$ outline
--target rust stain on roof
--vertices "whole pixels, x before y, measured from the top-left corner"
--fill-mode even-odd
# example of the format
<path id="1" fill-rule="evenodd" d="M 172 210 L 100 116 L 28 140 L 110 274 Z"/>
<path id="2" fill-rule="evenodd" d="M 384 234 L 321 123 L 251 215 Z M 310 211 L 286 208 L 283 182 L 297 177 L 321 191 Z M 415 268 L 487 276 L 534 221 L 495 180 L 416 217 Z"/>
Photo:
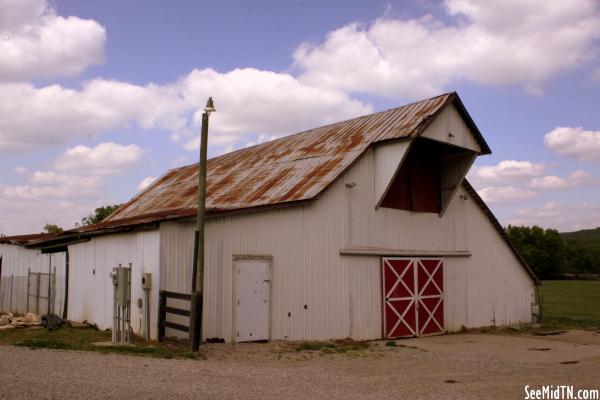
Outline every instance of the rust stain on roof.
<path id="1" fill-rule="evenodd" d="M 318 195 L 343 172 L 373 143 L 400 138 L 417 136 L 428 121 L 452 101 L 460 101 L 455 93 L 448 93 L 437 97 L 385 111 L 309 130 L 210 159 L 207 165 L 207 213 L 213 213 L 266 206 L 295 201 L 313 199 Z M 107 218 L 101 223 L 110 225 L 122 220 L 133 221 L 153 215 L 157 218 L 186 210 L 186 215 L 197 206 L 197 164 L 171 170 Z"/>
<path id="2" fill-rule="evenodd" d="M 0 236 L 0 244 L 8 244 L 25 245 L 34 242 L 42 240 L 46 240 L 60 235 L 59 233 L 42 233 L 38 234 L 17 235 L 13 236 Z"/>
<path id="3" fill-rule="evenodd" d="M 302 199 L 305 194 L 308 193 L 317 186 L 330 181 L 327 178 L 330 174 L 336 172 L 338 167 L 343 163 L 343 157 L 336 157 L 331 159 L 327 159 L 313 167 L 304 174 L 303 179 L 300 180 L 284 194 L 280 199 L 282 202 Z"/>
<path id="4" fill-rule="evenodd" d="M 263 201 L 266 197 L 268 192 L 272 189 L 277 187 L 280 183 L 284 181 L 287 177 L 294 169 L 291 167 L 276 172 L 271 174 L 271 176 L 263 185 L 259 185 L 249 196 L 248 201 L 251 203 L 259 202 Z"/>

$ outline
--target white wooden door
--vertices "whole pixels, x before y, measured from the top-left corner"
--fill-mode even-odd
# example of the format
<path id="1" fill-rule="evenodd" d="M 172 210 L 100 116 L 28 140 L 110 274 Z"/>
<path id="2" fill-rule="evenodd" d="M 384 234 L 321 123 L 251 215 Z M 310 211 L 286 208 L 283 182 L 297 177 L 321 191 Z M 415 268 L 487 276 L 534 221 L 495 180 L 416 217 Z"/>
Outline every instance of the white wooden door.
<path id="1" fill-rule="evenodd" d="M 237 278 L 235 305 L 236 309 L 236 341 L 240 342 L 249 341 L 254 341 L 269 340 L 269 261 L 265 260 L 245 260 L 236 262 L 235 271 Z"/>

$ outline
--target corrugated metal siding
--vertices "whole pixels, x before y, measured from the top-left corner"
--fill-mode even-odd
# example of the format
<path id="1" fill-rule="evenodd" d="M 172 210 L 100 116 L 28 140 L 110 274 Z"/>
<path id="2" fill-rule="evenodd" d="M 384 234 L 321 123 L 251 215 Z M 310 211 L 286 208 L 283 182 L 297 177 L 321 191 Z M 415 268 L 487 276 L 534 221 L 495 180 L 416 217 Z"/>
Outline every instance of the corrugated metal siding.
<path id="1" fill-rule="evenodd" d="M 534 300 L 534 282 L 529 274 L 520 263 L 515 254 L 501 238 L 487 217 L 472 199 L 465 201 L 469 216 L 467 223 L 467 232 L 468 244 L 473 254 L 468 261 L 466 297 L 466 303 L 469 307 L 467 326 L 505 325 L 521 322 L 529 322 L 531 318 L 531 304 Z M 468 194 L 465 190 L 462 194 Z"/>
<path id="2" fill-rule="evenodd" d="M 95 237 L 91 241 L 69 246 L 71 268 L 70 269 L 70 288 L 68 317 L 73 320 L 94 322 L 102 329 L 112 328 L 113 298 L 113 288 L 109 274 L 119 263 L 126 267 L 132 262 L 132 296 L 131 325 L 136 334 L 140 328 L 140 311 L 136 304 L 138 298 L 143 298 L 143 291 L 141 287 L 141 272 L 152 272 L 153 285 L 150 297 L 151 320 L 150 325 L 152 338 L 156 338 L 156 329 L 159 282 L 159 255 L 160 235 L 158 230 L 133 233 L 124 233 Z"/>
<path id="3" fill-rule="evenodd" d="M 348 287 L 350 280 L 347 270 L 340 264 L 338 253 L 339 244 L 334 240 L 342 235 L 341 228 L 333 224 L 324 229 L 323 222 L 329 217 L 321 213 L 322 209 L 311 205 L 292 209 L 267 211 L 259 214 L 223 218 L 208 221 L 206 240 L 205 308 L 204 337 L 221 337 L 231 341 L 232 335 L 232 276 L 234 255 L 269 255 L 273 257 L 271 294 L 272 302 L 271 334 L 274 339 L 325 339 L 333 337 L 345 337 L 349 335 L 348 313 L 339 311 L 348 303 L 348 290 L 339 289 Z M 162 243 L 176 242 L 181 237 L 193 238 L 194 225 L 166 222 L 161 224 Z M 187 259 L 176 258 L 176 252 L 171 250 L 171 260 L 163 254 L 164 263 L 162 269 L 170 275 L 176 272 L 181 276 L 189 276 L 192 259 L 191 250 Z M 189 280 L 180 278 L 172 281 L 165 289 L 189 291 Z M 314 227 L 321 227 L 318 233 L 314 231 Z"/>
<path id="4" fill-rule="evenodd" d="M 419 213 L 375 207 L 374 182 L 374 155 L 370 150 L 325 193 L 315 202 L 298 207 L 208 220 L 206 239 L 205 311 L 204 336 L 232 339 L 234 328 L 232 318 L 232 272 L 234 255 L 272 255 L 271 335 L 273 339 L 322 339 L 351 337 L 359 339 L 381 338 L 380 258 L 375 256 L 339 256 L 339 250 L 344 247 L 374 247 L 402 250 L 471 251 L 472 257 L 446 258 L 444 276 L 446 329 L 459 330 L 463 325 L 468 327 L 529 321 L 533 283 L 514 255 L 473 200 L 460 200 L 456 194 L 443 217 L 430 213 Z M 175 243 L 182 243 L 163 255 L 162 266 L 163 276 L 168 275 L 169 289 L 189 291 L 189 282 L 194 224 L 163 222 L 161 226 L 161 249 L 168 249 Z M 346 188 L 345 183 L 357 183 L 352 189 Z"/>
<path id="5" fill-rule="evenodd" d="M 470 251 L 473 256 L 465 258 L 445 258 L 445 296 L 446 329 L 459 330 L 463 324 L 470 327 L 492 325 L 494 320 L 498 325 L 530 320 L 530 305 L 533 298 L 533 281 L 512 251 L 499 235 L 487 217 L 472 199 L 461 200 L 458 195 L 467 193 L 462 187 L 454 197 L 442 219 L 435 214 L 415 213 L 399 210 L 381 209 L 375 210 L 373 203 L 369 201 L 371 191 L 369 175 L 373 172 L 371 167 L 372 163 L 368 155 L 342 180 L 356 182 L 358 186 L 347 192 L 352 199 L 354 219 L 348 235 L 351 239 L 350 245 L 358 247 L 379 247 L 391 249 L 410 249 L 440 251 Z M 372 268 L 377 269 L 379 261 L 377 257 L 373 257 L 371 262 Z M 380 313 L 380 308 L 372 308 L 371 313 Z"/>
<path id="6" fill-rule="evenodd" d="M 50 258 L 52 273 L 56 267 L 56 278 L 54 312 L 61 317 L 64 304 L 65 260 L 65 253 L 43 254 L 39 250 L 27 249 L 20 245 L 0 244 L 0 256 L 2 256 L 2 276 L 0 280 L 0 311 L 26 313 L 27 303 L 27 284 L 28 268 L 33 272 L 48 273 L 48 263 Z M 42 277 L 40 288 L 40 296 L 47 297 L 47 278 Z M 41 298 L 39 311 L 44 315 L 47 311 L 47 301 Z M 35 313 L 35 300 L 31 297 L 29 311 Z M 36 287 L 32 278 L 32 290 Z"/>
<path id="7" fill-rule="evenodd" d="M 194 230 L 195 224 L 176 224 L 162 223 L 160 226 L 160 289 L 181 293 L 191 293 L 191 282 L 194 244 Z M 171 322 L 175 322 L 185 325 L 189 325 L 189 318 L 186 317 L 168 314 L 167 319 Z M 190 301 L 184 301 L 169 299 L 168 301 L 169 305 L 189 310 L 190 305 Z M 183 338 L 188 337 L 186 333 L 168 328 L 167 327 L 165 333 L 167 337 L 176 337 Z"/>
<path id="8" fill-rule="evenodd" d="M 381 208 L 375 210 L 373 177 L 375 164 L 373 154 L 367 153 L 359 163 L 340 180 L 331 190 L 332 198 L 336 192 L 338 198 L 331 203 L 343 204 L 342 196 L 348 197 L 346 203 L 351 205 L 351 217 L 343 219 L 348 229 L 346 246 L 394 249 L 442 251 L 471 251 L 472 257 L 446 258 L 444 276 L 446 329 L 459 331 L 462 325 L 472 327 L 505 324 L 530 321 L 530 306 L 533 299 L 533 281 L 510 248 L 498 234 L 489 219 L 473 199 L 461 200 L 458 195 L 467 193 L 463 187 L 458 190 L 443 217 L 428 213 L 413 213 L 406 211 Z M 379 271 L 379 257 L 361 258 L 375 271 Z M 380 289 L 376 281 L 364 281 L 378 292 L 370 294 L 380 300 Z M 380 315 L 380 304 L 375 303 L 368 314 Z M 342 186 L 344 182 L 355 182 L 356 186 L 349 190 Z M 380 279 L 378 272 L 375 278 Z"/>
<path id="9" fill-rule="evenodd" d="M 429 138 L 453 145 L 469 149 L 479 153 L 483 151 L 476 138 L 460 116 L 455 106 L 453 106 L 444 108 L 436 117 L 422 134 L 422 137 Z"/>

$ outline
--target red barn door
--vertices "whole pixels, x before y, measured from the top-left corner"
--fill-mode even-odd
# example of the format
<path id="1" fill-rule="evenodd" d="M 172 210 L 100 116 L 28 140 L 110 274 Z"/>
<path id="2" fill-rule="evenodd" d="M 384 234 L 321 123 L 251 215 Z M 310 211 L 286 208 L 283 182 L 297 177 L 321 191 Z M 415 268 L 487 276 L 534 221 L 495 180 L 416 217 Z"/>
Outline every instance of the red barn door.
<path id="1" fill-rule="evenodd" d="M 439 259 L 393 258 L 382 258 L 383 319 L 383 332 L 385 338 L 419 336 L 441 333 L 444 329 L 443 308 L 443 261 Z"/>

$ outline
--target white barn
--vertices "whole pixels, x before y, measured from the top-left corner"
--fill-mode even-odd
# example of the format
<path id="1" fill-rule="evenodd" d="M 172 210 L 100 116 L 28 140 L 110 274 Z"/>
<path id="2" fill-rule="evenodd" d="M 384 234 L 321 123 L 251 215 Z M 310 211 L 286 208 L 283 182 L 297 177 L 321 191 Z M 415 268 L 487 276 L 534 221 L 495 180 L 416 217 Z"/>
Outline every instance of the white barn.
<path id="1" fill-rule="evenodd" d="M 340 338 L 369 339 L 427 335 L 475 327 L 530 322 L 537 278 L 510 243 L 498 221 L 464 178 L 476 157 L 491 151 L 455 92 L 420 102 L 295 134 L 211 159 L 208 163 L 206 245 L 203 320 L 203 337 L 237 341 L 282 339 L 317 340 Z M 70 263 L 68 318 L 89 321 L 107 329 L 112 324 L 112 288 L 108 273 L 119 264 L 132 264 L 132 299 L 141 298 L 140 273 L 153 273 L 151 300 L 151 336 L 156 339 L 158 290 L 189 293 L 191 288 L 197 189 L 197 164 L 171 170 L 99 224 L 69 231 L 40 245 L 68 248 Z M 132 320 L 135 332 L 140 312 L 134 306 Z"/>

